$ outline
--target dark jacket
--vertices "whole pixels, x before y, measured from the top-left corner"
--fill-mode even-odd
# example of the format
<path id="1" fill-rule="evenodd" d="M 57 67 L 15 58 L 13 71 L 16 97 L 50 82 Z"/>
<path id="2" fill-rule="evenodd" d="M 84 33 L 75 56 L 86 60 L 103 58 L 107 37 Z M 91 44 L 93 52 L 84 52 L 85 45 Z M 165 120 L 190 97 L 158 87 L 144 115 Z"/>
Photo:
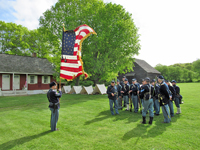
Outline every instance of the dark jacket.
<path id="1" fill-rule="evenodd" d="M 174 87 L 176 94 L 176 95 L 180 95 L 180 88 L 176 85 L 172 86 Z"/>
<path id="2" fill-rule="evenodd" d="M 154 98 L 157 99 L 158 99 L 159 89 L 160 88 L 159 85 L 156 84 L 155 86 L 154 93 Z M 153 87 L 154 89 L 154 86 Z"/>
<path id="3" fill-rule="evenodd" d="M 174 100 L 176 93 L 175 89 L 173 88 L 175 87 L 173 87 L 169 85 L 168 84 L 169 89 L 171 92 L 172 96 L 172 100 Z"/>
<path id="4" fill-rule="evenodd" d="M 125 83 L 122 87 L 122 91 L 124 91 L 123 95 L 125 95 L 123 96 L 129 95 L 129 86 L 126 84 Z"/>
<path id="5" fill-rule="evenodd" d="M 122 86 L 119 84 L 120 85 L 116 85 L 118 94 L 118 97 L 122 95 L 121 94 Z"/>
<path id="6" fill-rule="evenodd" d="M 132 95 L 136 96 L 137 94 L 138 89 L 139 91 L 138 87 L 139 86 L 135 84 L 131 84 L 130 89 L 131 91 L 132 89 L 131 95 Z"/>
<path id="7" fill-rule="evenodd" d="M 110 86 L 112 85 L 108 86 L 107 90 L 108 98 L 114 100 L 118 99 L 117 98 L 117 93 L 118 95 L 117 88 L 116 86 Z M 114 95 L 113 97 L 111 94 L 112 92 Z"/>
<path id="8" fill-rule="evenodd" d="M 60 108 L 59 99 L 62 95 L 62 93 L 60 90 L 58 94 L 56 91 L 55 91 L 51 89 L 47 92 L 47 97 L 50 103 L 49 106 L 49 108 L 55 108 L 54 106 L 56 105 L 56 109 L 59 109 Z"/>
<path id="9" fill-rule="evenodd" d="M 141 90 L 140 91 L 140 98 L 142 99 L 149 100 L 150 97 L 150 99 L 153 98 L 153 87 L 149 84 L 145 84 L 147 85 L 143 85 Z M 152 92 L 149 91 L 150 89 L 151 91 Z M 155 93 L 154 94 L 155 96 Z"/>
<path id="10" fill-rule="evenodd" d="M 160 94 L 159 98 L 160 102 L 160 106 L 161 106 L 165 105 L 169 103 L 169 99 L 170 93 L 168 86 L 165 82 L 162 82 L 160 85 Z"/>
<path id="11" fill-rule="evenodd" d="M 124 81 L 121 81 L 120 84 L 123 88 L 124 85 Z"/>

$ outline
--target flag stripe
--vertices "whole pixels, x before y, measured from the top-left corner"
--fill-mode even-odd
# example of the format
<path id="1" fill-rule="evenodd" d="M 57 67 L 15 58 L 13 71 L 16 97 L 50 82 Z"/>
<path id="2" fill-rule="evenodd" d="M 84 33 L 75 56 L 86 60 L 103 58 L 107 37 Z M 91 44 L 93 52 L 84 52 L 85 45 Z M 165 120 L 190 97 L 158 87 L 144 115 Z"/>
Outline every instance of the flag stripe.
<path id="1" fill-rule="evenodd" d="M 78 68 L 82 65 L 81 64 L 67 63 L 63 62 L 62 61 L 61 66 L 65 67 Z"/>
<path id="2" fill-rule="evenodd" d="M 68 71 L 77 72 L 75 73 L 82 71 L 82 66 L 79 66 L 79 68 L 77 68 L 65 67 L 61 66 L 61 70 Z"/>
<path id="3" fill-rule="evenodd" d="M 95 31 L 92 28 L 84 24 L 76 28 L 76 29 L 72 31 L 70 30 L 71 33 L 67 32 L 64 32 L 63 35 L 64 40 L 67 41 L 61 46 L 64 46 L 66 50 L 62 52 L 61 66 L 60 69 L 60 77 L 68 80 L 72 80 L 77 77 L 83 74 L 83 67 L 81 62 L 81 42 L 91 33 L 93 33 L 94 35 Z M 72 44 L 74 39 L 75 39 L 74 43 L 72 48 L 70 44 Z M 88 76 L 85 72 L 85 77 L 89 77 Z M 68 40 L 69 38 L 69 42 L 67 42 Z M 67 53 L 66 51 L 67 49 Z M 70 49 L 71 48 L 73 49 Z"/>

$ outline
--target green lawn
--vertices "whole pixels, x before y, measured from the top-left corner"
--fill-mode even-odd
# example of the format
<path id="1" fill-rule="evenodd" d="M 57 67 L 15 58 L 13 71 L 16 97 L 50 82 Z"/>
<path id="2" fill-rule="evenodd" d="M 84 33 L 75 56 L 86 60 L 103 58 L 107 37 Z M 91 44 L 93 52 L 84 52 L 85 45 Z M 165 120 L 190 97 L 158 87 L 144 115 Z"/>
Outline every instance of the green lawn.
<path id="1" fill-rule="evenodd" d="M 184 98 L 184 103 L 182 106 L 182 114 L 175 116 L 170 124 L 162 124 L 163 119 L 163 115 L 157 116 L 154 117 L 153 126 L 140 124 L 142 118 L 141 114 L 137 114 L 123 111 L 120 111 L 120 115 L 116 116 L 111 116 L 109 109 L 108 100 L 106 95 L 69 95 L 65 94 L 61 99 L 61 106 L 58 127 L 61 131 L 51 132 L 50 129 L 50 112 L 46 95 L 21 96 L 17 97 L 0 97 L 0 150 L 14 149 L 18 150 L 25 149 L 34 149 L 43 150 L 50 149 L 54 150 L 58 149 L 65 150 L 94 150 L 135 149 L 178 149 L 182 150 L 187 149 L 200 149 L 200 110 L 199 112 L 200 104 L 200 83 L 186 83 L 182 84 L 178 84 L 181 89 L 181 93 Z"/>

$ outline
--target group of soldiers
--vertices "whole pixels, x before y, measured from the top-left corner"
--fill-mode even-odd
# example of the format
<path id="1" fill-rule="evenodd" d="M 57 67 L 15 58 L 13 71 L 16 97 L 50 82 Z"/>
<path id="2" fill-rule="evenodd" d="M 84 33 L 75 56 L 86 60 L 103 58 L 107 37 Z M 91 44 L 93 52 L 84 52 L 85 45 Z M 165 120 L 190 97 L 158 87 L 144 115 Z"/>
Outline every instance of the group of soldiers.
<path id="1" fill-rule="evenodd" d="M 132 111 L 132 103 L 134 108 L 134 113 L 138 113 L 139 109 L 140 108 L 142 115 L 142 124 L 146 124 L 146 114 L 149 113 L 150 118 L 148 124 L 152 124 L 153 119 L 154 115 L 159 117 L 160 111 L 160 106 L 162 109 L 163 114 L 164 118 L 164 122 L 162 123 L 170 123 L 171 119 L 171 117 L 174 117 L 174 113 L 173 102 L 174 101 L 177 108 L 177 113 L 175 114 L 180 114 L 181 112 L 180 103 L 181 97 L 180 92 L 180 88 L 176 85 L 176 81 L 174 80 L 173 79 L 170 83 L 169 81 L 164 79 L 165 78 L 161 75 L 156 78 L 157 79 L 150 80 L 150 78 L 146 77 L 146 78 L 142 80 L 142 84 L 139 84 L 136 79 L 132 79 L 132 83 L 131 86 L 128 82 L 128 80 L 124 75 L 121 82 L 118 78 L 117 83 L 115 86 L 115 81 L 112 81 L 110 86 L 108 86 L 107 91 L 108 96 L 109 100 L 111 114 L 115 116 L 113 109 L 113 103 L 114 105 L 116 115 L 120 115 L 119 114 L 118 110 L 121 109 L 122 111 L 123 107 L 126 107 L 126 111 Z"/>

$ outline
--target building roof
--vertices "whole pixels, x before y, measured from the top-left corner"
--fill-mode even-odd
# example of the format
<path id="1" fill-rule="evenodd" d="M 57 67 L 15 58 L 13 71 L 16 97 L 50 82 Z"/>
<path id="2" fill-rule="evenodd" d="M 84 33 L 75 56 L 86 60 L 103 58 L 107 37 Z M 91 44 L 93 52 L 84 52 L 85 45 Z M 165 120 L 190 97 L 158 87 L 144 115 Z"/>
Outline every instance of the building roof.
<path id="1" fill-rule="evenodd" d="M 0 54 L 0 72 L 8 72 L 19 73 L 36 74 L 49 75 L 53 75 L 53 73 L 54 73 L 52 64 L 46 59 L 44 58 L 31 57 L 25 56 L 12 55 L 6 54 Z"/>
<path id="2" fill-rule="evenodd" d="M 148 73 L 153 73 L 162 74 L 154 68 L 145 61 L 140 59 L 135 59 L 135 63 L 136 63 Z"/>

